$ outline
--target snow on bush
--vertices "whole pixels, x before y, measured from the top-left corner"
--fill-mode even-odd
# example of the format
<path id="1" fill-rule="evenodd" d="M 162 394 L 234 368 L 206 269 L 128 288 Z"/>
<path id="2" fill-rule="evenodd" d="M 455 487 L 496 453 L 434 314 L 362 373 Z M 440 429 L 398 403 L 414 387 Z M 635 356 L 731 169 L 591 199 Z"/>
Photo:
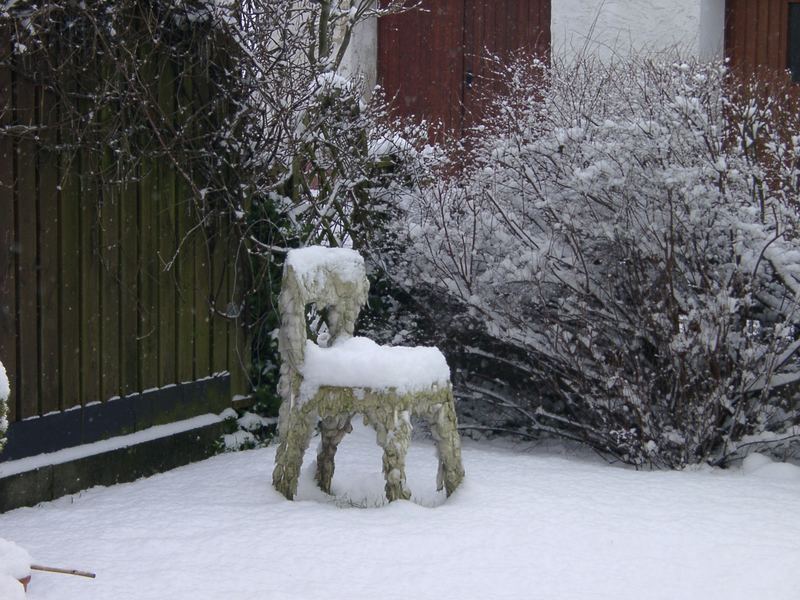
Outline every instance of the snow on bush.
<path id="1" fill-rule="evenodd" d="M 448 305 L 467 312 L 483 331 L 481 336 L 450 331 L 466 349 L 502 367 L 513 363 L 515 378 L 529 383 L 523 399 L 502 396 L 496 386 L 476 392 L 514 412 L 513 425 L 582 440 L 629 463 L 676 467 L 704 460 L 720 464 L 736 454 L 742 437 L 783 430 L 797 421 L 798 291 L 800 287 L 800 253 L 796 231 L 800 146 L 797 104 L 782 86 L 735 81 L 724 65 L 687 63 L 660 57 L 604 65 L 585 59 L 568 68 L 519 61 L 502 74 L 509 90 L 470 141 L 473 151 L 469 166 L 459 175 L 440 178 L 403 199 L 401 255 L 389 269 L 404 286 L 432 293 L 442 321 Z"/>
<path id="2" fill-rule="evenodd" d="M 0 453 L 3 449 L 6 442 L 5 433 L 7 430 L 8 425 L 7 416 L 7 400 L 10 394 L 10 386 L 5 368 L 2 362 L 0 362 Z"/>

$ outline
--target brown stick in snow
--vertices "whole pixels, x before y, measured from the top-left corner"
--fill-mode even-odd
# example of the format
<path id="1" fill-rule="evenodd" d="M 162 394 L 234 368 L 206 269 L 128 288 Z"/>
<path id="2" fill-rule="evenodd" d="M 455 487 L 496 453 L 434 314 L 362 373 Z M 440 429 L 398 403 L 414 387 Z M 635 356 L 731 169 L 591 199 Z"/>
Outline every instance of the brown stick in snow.
<path id="1" fill-rule="evenodd" d="M 58 568 L 39 565 L 30 565 L 31 570 L 64 574 L 79 576 L 90 578 L 94 578 L 97 576 L 93 573 L 83 571 L 71 569 L 64 569 Z"/>

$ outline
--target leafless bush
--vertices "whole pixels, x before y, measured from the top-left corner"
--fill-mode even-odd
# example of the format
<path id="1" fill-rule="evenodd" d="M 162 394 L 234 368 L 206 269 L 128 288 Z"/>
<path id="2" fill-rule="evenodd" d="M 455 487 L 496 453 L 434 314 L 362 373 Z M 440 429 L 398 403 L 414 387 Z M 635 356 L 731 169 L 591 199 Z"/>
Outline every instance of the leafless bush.
<path id="1" fill-rule="evenodd" d="M 480 383 L 468 377 L 462 391 L 506 410 L 505 427 L 521 432 L 548 432 L 583 441 L 628 463 L 676 467 L 701 461 L 723 464 L 752 442 L 797 441 L 798 332 L 799 251 L 796 240 L 800 136 L 790 116 L 799 114 L 795 95 L 767 90 L 760 83 L 736 81 L 723 66 L 659 58 L 604 64 L 586 59 L 570 66 L 518 61 L 503 74 L 510 89 L 477 132 L 471 165 L 456 177 L 442 178 L 406 198 L 403 258 L 389 268 L 395 278 L 435 299 L 445 299 L 461 315 L 446 333 L 467 347 L 466 353 L 491 365 Z"/>

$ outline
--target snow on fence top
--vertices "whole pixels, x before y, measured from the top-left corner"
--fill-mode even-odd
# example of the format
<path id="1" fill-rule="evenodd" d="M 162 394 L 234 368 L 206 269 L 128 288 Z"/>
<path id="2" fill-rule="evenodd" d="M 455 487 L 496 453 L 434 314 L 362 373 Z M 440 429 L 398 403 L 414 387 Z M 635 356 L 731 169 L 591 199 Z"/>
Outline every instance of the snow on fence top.
<path id="1" fill-rule="evenodd" d="M 444 386 L 449 384 L 450 370 L 442 353 L 435 347 L 380 346 L 368 338 L 354 337 L 336 342 L 331 348 L 322 348 L 310 341 L 306 341 L 305 360 L 302 368 L 303 382 L 300 389 L 300 397 L 302 401 L 312 398 L 321 386 L 330 386 L 381 390 L 396 389 L 398 394 L 412 393 L 430 389 L 433 385 Z"/>

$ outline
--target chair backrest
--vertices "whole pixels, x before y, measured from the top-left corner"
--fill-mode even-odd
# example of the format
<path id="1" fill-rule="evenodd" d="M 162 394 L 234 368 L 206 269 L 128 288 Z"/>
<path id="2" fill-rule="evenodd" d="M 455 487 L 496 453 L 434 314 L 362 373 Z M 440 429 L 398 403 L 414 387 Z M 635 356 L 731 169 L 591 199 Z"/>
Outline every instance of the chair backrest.
<path id="1" fill-rule="evenodd" d="M 279 338 L 279 349 L 283 363 L 297 373 L 302 368 L 307 338 L 306 305 L 315 304 L 318 310 L 327 309 L 327 323 L 332 342 L 338 338 L 352 336 L 356 320 L 362 307 L 366 304 L 369 286 L 363 259 L 356 251 L 350 249 L 315 246 L 290 251 L 285 261 L 279 303 L 281 322 Z"/>

